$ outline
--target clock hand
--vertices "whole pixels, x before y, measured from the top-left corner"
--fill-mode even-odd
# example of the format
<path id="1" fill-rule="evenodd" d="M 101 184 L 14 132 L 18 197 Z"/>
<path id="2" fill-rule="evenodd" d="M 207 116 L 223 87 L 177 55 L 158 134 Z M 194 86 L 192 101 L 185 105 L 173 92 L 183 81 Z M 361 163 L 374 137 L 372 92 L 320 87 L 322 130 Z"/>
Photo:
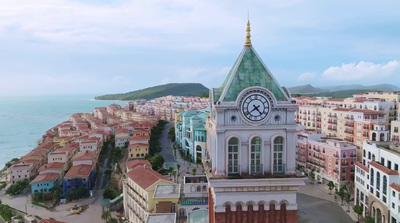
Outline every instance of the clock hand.
<path id="1" fill-rule="evenodd" d="M 259 110 L 257 109 L 261 106 L 260 105 L 256 106 L 257 105 L 253 105 L 254 108 L 248 113 L 250 113 L 254 111 L 255 110 Z"/>
<path id="2" fill-rule="evenodd" d="M 259 106 L 255 108 L 259 113 L 261 116 L 262 112 L 259 112 L 261 111 L 257 108 L 261 107 Z"/>

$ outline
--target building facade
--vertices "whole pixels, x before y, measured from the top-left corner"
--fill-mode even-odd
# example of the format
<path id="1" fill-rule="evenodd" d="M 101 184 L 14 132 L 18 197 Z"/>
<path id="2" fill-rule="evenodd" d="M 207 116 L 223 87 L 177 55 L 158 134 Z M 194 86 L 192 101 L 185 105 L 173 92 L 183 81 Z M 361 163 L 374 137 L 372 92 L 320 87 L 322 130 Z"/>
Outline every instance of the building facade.
<path id="1" fill-rule="evenodd" d="M 362 163 L 358 162 L 356 166 L 355 193 L 355 203 L 363 207 L 364 210 L 363 215 L 373 217 L 378 222 L 386 223 L 384 222 L 396 223 L 400 222 L 400 177 L 399 173 L 400 157 L 400 146 L 391 142 L 383 142 L 369 141 L 365 140 L 363 147 Z"/>
<path id="2" fill-rule="evenodd" d="M 214 223 L 243 222 L 297 222 L 297 213 L 296 194 L 299 186 L 304 185 L 304 178 L 295 174 L 295 136 L 296 124 L 294 118 L 297 105 L 293 102 L 287 90 L 279 85 L 253 48 L 250 39 L 250 23 L 248 23 L 246 41 L 242 51 L 221 87 L 210 90 L 211 109 L 207 129 L 207 148 L 209 156 L 204 161 L 205 171 L 207 176 L 209 189 L 209 222 Z"/>

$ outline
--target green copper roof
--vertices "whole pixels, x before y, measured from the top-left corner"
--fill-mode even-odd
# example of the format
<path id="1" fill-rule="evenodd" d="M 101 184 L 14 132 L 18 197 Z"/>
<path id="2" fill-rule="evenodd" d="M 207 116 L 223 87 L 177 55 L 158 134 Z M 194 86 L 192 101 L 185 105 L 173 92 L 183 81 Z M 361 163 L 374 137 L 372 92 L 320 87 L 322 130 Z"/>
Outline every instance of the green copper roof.
<path id="1" fill-rule="evenodd" d="M 271 73 L 265 66 L 255 51 L 252 47 L 245 47 L 239 56 L 231 70 L 220 88 L 213 89 L 214 100 L 225 101 L 236 101 L 237 97 L 241 91 L 249 87 L 255 86 L 259 86 L 264 87 L 270 90 L 278 101 L 287 101 L 288 99 L 286 95 L 282 89 L 279 85 L 274 79 Z"/>

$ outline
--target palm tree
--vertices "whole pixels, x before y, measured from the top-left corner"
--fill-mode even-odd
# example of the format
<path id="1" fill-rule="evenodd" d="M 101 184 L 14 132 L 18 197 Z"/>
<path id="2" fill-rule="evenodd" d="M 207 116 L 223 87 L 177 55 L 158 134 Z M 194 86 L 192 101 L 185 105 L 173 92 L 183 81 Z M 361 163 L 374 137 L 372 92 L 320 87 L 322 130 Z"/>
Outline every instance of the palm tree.
<path id="1" fill-rule="evenodd" d="M 338 197 L 339 196 L 341 200 L 341 206 L 345 205 L 343 203 L 343 202 L 346 195 L 345 196 L 345 191 L 341 188 L 337 193 Z"/>
<path id="2" fill-rule="evenodd" d="M 327 186 L 328 186 L 330 192 L 329 193 L 329 194 L 333 194 L 331 192 L 332 190 L 335 186 L 333 182 L 334 181 L 329 181 Z"/>
<path id="3" fill-rule="evenodd" d="M 180 173 L 180 169 L 181 165 L 179 164 L 177 164 L 177 174 L 179 178 Z"/>
<path id="4" fill-rule="evenodd" d="M 363 208 L 359 205 L 355 205 L 353 208 L 354 211 L 357 215 L 357 222 L 359 222 L 359 218 L 361 214 L 362 216 L 363 210 Z"/>
<path id="5" fill-rule="evenodd" d="M 111 217 L 107 223 L 118 223 L 118 219 L 113 217 Z"/>
<path id="6" fill-rule="evenodd" d="M 110 221 L 111 215 L 110 211 L 103 211 L 102 216 L 101 215 L 102 220 L 103 220 L 108 223 L 109 219 Z"/>

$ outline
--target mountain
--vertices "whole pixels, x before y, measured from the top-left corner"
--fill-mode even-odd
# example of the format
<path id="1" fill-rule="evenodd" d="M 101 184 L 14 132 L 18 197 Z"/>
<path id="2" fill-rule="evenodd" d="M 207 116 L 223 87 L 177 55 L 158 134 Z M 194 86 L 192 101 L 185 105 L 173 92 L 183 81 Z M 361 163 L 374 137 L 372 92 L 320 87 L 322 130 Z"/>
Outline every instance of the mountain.
<path id="1" fill-rule="evenodd" d="M 320 87 L 323 89 L 331 91 L 353 90 L 359 90 L 378 91 L 399 91 L 400 89 L 399 87 L 389 84 L 381 84 L 369 86 L 365 86 L 357 84 L 353 84 L 355 85 L 348 85 L 332 86 Z"/>
<path id="2" fill-rule="evenodd" d="M 95 97 L 96 100 L 128 100 L 143 99 L 150 100 L 155 98 L 169 95 L 182 96 L 199 96 L 203 94 L 209 94 L 209 89 L 199 83 L 171 83 L 164 85 L 160 85 L 139 90 L 126 93 L 104 95 Z"/>
<path id="3" fill-rule="evenodd" d="M 288 88 L 288 89 L 292 95 L 297 94 L 312 94 L 324 92 L 330 91 L 325 89 L 320 88 L 316 88 L 309 84 L 308 84 L 306 85 L 305 85 L 293 87 Z"/>

